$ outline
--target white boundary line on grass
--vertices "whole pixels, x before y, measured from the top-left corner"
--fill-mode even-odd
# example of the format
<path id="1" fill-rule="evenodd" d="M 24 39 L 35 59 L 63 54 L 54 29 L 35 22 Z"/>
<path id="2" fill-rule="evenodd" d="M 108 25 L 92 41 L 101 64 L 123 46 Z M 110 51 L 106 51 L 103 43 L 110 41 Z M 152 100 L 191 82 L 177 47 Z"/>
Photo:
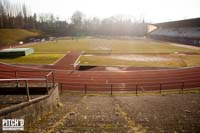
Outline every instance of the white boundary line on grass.
<path id="1" fill-rule="evenodd" d="M 82 55 L 82 54 L 78 56 L 80 57 L 77 58 L 73 64 L 74 66 L 80 63 L 79 60 Z"/>

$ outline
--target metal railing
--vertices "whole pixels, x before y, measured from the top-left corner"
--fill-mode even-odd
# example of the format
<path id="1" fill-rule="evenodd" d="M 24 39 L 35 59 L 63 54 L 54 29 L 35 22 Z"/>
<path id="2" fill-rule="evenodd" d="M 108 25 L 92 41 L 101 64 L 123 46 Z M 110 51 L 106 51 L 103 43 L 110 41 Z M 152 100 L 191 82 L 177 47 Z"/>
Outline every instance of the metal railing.
<path id="1" fill-rule="evenodd" d="M 194 82 L 188 81 L 181 81 L 177 82 L 169 82 L 151 83 L 132 83 L 134 84 L 128 83 L 112 83 L 108 84 L 102 83 L 74 83 L 68 82 L 60 83 L 59 85 L 60 91 L 62 94 L 63 90 L 72 91 L 76 91 L 83 92 L 86 94 L 90 92 L 98 92 L 102 91 L 103 92 L 107 92 L 111 94 L 109 95 L 113 95 L 113 93 L 118 92 L 135 92 L 136 96 L 137 95 L 141 92 L 146 92 L 155 91 L 161 94 L 162 94 L 163 91 L 167 91 L 174 90 L 182 92 L 186 89 L 191 88 L 196 88 L 198 87 L 199 92 L 200 90 L 200 81 L 192 81 Z"/>
<path id="2" fill-rule="evenodd" d="M 11 82 L 9 81 L 13 82 L 13 80 L 16 84 L 17 89 L 19 86 L 19 82 L 24 82 L 25 84 L 26 92 L 27 96 L 27 100 L 30 101 L 31 99 L 30 100 L 29 86 L 30 88 L 29 83 L 32 81 L 39 82 L 39 81 L 43 83 L 44 81 L 48 95 L 49 93 L 49 87 L 53 88 L 54 86 L 55 88 L 55 83 L 54 72 L 52 71 L 0 71 L 0 76 L 3 73 L 9 73 L 14 74 L 8 77 L 10 78 L 6 78 L 0 79 L 1 84 L 3 82 Z M 38 77 L 37 78 L 22 78 L 22 76 L 25 77 L 24 76 L 28 77 L 32 77 L 32 75 L 29 76 L 25 74 L 28 74 L 39 73 L 37 72 L 41 73 L 45 72 L 47 73 L 38 76 L 39 75 L 35 75 Z M 17 75 L 21 73 L 25 73 L 23 74 L 25 75 Z M 49 85 L 50 83 L 50 87 Z"/>
<path id="3" fill-rule="evenodd" d="M 4 73 L 9 74 L 7 73 L 12 74 L 14 75 L 8 76 L 10 77 L 5 79 L 11 79 L 9 78 L 14 79 L 18 79 L 26 77 L 27 78 L 33 78 L 33 74 L 36 74 L 37 78 L 41 78 L 42 77 L 46 78 L 47 82 L 48 82 L 50 78 L 52 80 L 50 81 L 54 84 L 52 85 L 55 86 L 55 81 L 54 72 L 52 71 L 46 70 L 38 71 L 40 70 L 36 71 L 36 70 L 23 71 L 19 70 L 21 71 L 0 71 L 0 75 L 2 75 Z M 18 87 L 18 80 L 16 80 L 17 85 Z M 42 74 L 43 73 L 45 74 Z"/>
<path id="4" fill-rule="evenodd" d="M 17 81 L 17 84 L 19 80 L 20 81 L 24 81 L 25 83 L 26 92 L 27 96 L 27 100 L 30 101 L 31 100 L 29 90 L 29 81 L 46 81 L 46 78 L 20 78 L 18 79 L 0 79 L 0 82 L 13 81 Z M 47 87 L 47 92 L 49 92 L 48 85 L 46 85 Z M 18 85 L 16 86 L 19 87 Z"/>

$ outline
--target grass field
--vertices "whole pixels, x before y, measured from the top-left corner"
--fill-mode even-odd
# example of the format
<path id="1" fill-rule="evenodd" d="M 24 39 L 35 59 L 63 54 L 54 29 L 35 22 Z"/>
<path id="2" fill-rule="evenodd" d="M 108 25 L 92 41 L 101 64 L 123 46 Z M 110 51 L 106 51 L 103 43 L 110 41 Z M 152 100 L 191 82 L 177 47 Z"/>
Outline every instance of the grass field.
<path id="1" fill-rule="evenodd" d="M 184 45 L 180 46 L 169 43 L 162 42 L 149 40 L 145 39 L 125 40 L 115 39 L 89 38 L 82 38 L 77 41 L 69 38 L 65 39 L 60 39 L 57 41 L 46 42 L 29 44 L 30 45 L 22 47 L 29 47 L 34 48 L 35 54 L 29 56 L 12 59 L 0 59 L 1 62 L 13 63 L 34 64 L 51 64 L 61 57 L 69 51 L 84 51 L 85 53 L 80 59 L 81 65 L 119 66 L 124 66 L 149 67 L 147 66 L 154 67 L 177 67 L 196 66 L 200 66 L 200 48 L 195 48 L 185 47 Z M 121 56 L 116 56 L 117 54 L 121 54 Z"/>
<path id="2" fill-rule="evenodd" d="M 200 53 L 200 50 L 192 49 L 170 45 L 168 44 L 170 43 L 165 43 L 153 41 L 145 40 L 127 40 L 107 39 L 92 39 L 85 38 L 81 39 L 77 40 L 79 41 L 68 39 L 49 42 L 38 43 L 36 46 L 35 44 L 28 46 L 35 49 L 36 53 L 44 52 L 51 53 L 66 53 L 66 52 L 71 50 L 78 51 L 84 51 L 87 53 L 137 53 L 166 53 L 183 52 L 196 53 Z"/>

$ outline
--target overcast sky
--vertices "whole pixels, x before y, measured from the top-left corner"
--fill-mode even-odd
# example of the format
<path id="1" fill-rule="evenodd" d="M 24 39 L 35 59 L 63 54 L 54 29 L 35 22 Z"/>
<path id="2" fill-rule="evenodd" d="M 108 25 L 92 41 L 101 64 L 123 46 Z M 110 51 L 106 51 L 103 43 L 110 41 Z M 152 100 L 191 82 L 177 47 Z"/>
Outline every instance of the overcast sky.
<path id="1" fill-rule="evenodd" d="M 101 18 L 109 17 L 115 15 L 129 15 L 137 18 L 141 18 L 143 17 L 149 22 L 155 22 L 153 23 L 159 22 L 170 21 L 182 19 L 186 19 L 191 18 L 200 17 L 200 0 L 11 0 L 14 1 L 23 1 L 30 7 L 32 12 L 41 13 L 52 13 L 58 16 L 63 19 L 64 18 L 69 19 L 73 13 L 74 12 L 78 10 L 84 13 L 87 17 L 91 17 L 95 16 Z"/>

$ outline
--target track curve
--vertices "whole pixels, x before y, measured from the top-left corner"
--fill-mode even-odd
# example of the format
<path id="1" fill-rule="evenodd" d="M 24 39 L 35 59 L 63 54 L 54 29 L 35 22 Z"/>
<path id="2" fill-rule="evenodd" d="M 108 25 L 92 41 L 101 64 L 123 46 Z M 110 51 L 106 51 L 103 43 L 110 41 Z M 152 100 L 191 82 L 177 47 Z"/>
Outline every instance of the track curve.
<path id="1" fill-rule="evenodd" d="M 107 91 L 111 89 L 118 91 L 134 91 L 137 89 L 144 91 L 154 90 L 158 90 L 161 88 L 167 90 L 172 89 L 189 88 L 200 87 L 200 67 L 195 67 L 175 69 L 148 70 L 118 71 L 78 71 L 70 69 L 65 65 L 70 65 L 79 57 L 80 53 L 76 52 L 72 52 L 69 57 L 66 55 L 61 61 L 52 66 L 28 66 L 30 67 L 19 65 L 15 65 L 0 63 L 0 71 L 31 71 L 29 72 L 19 72 L 17 77 L 25 77 L 29 78 L 32 77 L 43 76 L 49 71 L 54 71 L 55 81 L 58 83 L 63 84 L 62 88 L 69 90 L 74 90 L 83 91 L 87 88 L 89 90 L 100 90 Z M 0 78 L 11 78 L 14 76 L 8 72 L 0 72 Z M 38 74 L 33 71 L 42 71 Z"/>
<path id="2" fill-rule="evenodd" d="M 200 87 L 200 67 L 196 67 L 194 68 L 189 68 L 179 69 L 167 70 L 135 71 L 118 71 L 120 72 L 114 71 L 110 72 L 100 71 L 92 72 L 94 71 L 74 71 L 68 70 L 54 69 L 55 81 L 58 83 L 64 83 L 63 88 L 69 90 L 75 90 L 82 91 L 85 89 L 85 85 L 87 85 L 88 90 L 105 90 L 103 91 L 110 90 L 110 85 L 117 91 L 135 91 L 136 85 L 140 85 L 140 89 L 144 91 L 155 90 L 159 90 L 160 85 L 161 83 L 164 89 L 176 89 L 181 88 L 184 82 L 184 88 L 189 88 Z M 31 72 L 18 72 L 18 77 L 28 77 L 26 78 L 33 77 L 43 76 L 48 73 L 44 71 L 52 69 L 41 69 L 32 67 L 32 68 L 28 67 L 16 66 L 5 64 L 0 64 L 0 71 L 29 71 Z M 11 78 L 15 75 L 8 73 L 10 72 L 4 73 L 1 72 L 0 78 Z M 40 71 L 40 73 L 35 73 L 36 71 Z"/>

